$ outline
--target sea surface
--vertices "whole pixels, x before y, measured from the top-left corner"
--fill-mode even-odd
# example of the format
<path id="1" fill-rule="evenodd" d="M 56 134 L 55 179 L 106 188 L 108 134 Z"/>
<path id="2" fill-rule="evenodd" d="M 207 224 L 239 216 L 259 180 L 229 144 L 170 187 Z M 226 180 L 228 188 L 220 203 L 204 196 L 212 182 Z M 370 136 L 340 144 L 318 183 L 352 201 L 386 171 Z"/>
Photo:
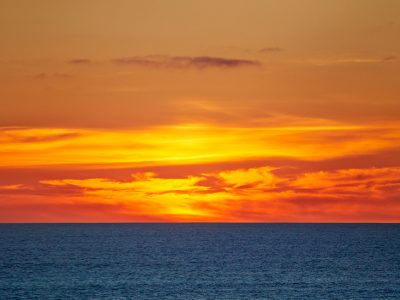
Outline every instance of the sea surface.
<path id="1" fill-rule="evenodd" d="M 0 299 L 112 299 L 116 300 L 133 299 L 303 299 L 400 299 L 400 225 L 380 224 L 34 224 L 1 224 L 0 229 Z"/>

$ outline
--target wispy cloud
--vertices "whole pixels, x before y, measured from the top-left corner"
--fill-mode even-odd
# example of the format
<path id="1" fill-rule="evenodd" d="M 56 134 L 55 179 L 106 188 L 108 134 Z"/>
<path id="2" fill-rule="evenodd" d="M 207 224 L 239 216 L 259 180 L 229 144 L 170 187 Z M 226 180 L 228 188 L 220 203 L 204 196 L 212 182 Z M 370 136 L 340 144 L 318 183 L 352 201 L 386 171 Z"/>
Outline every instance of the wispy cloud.
<path id="1" fill-rule="evenodd" d="M 155 56 L 140 56 L 117 58 L 112 60 L 113 63 L 121 65 L 128 65 L 155 68 L 176 68 L 180 69 L 193 68 L 197 69 L 214 68 L 225 68 L 223 69 L 251 66 L 261 66 L 261 62 L 254 60 L 228 58 L 205 56 L 172 56 L 159 55 Z"/>
<path id="2" fill-rule="evenodd" d="M 274 53 L 281 52 L 285 51 L 285 49 L 278 47 L 264 47 L 266 48 L 262 48 L 257 51 L 260 53 L 266 53 L 264 54 L 270 53 Z"/>
<path id="3" fill-rule="evenodd" d="M 374 64 L 386 62 L 394 61 L 398 60 L 396 56 L 385 56 L 387 57 L 379 58 L 364 58 L 360 57 L 338 58 L 314 58 L 298 60 L 290 61 L 294 63 L 307 64 L 319 66 L 341 65 L 358 64 Z"/>
<path id="4" fill-rule="evenodd" d="M 145 165 L 179 165 L 191 163 L 204 163 L 245 160 L 257 158 L 276 157 L 288 157 L 301 159 L 316 160 L 352 155 L 365 154 L 398 148 L 399 144 L 397 124 L 378 127 L 369 127 L 331 124 L 319 125 L 312 124 L 303 126 L 281 127 L 277 126 L 261 128 L 231 128 L 200 124 L 194 125 L 180 125 L 155 127 L 149 130 L 100 130 L 78 129 L 71 130 L 63 129 L 25 129 L 0 131 L 0 142 L 2 146 L 0 153 L 0 166 L 23 166 L 72 164 L 104 164 L 127 163 Z M 28 141 L 21 145 L 20 141 Z"/>
<path id="5" fill-rule="evenodd" d="M 382 61 L 393 61 L 397 60 L 397 56 L 391 55 L 389 56 L 387 56 L 382 59 Z"/>
<path id="6" fill-rule="evenodd" d="M 80 136 L 80 134 L 75 132 L 65 132 L 67 133 L 52 134 L 40 136 L 33 135 L 27 136 L 11 136 L 11 142 L 16 143 L 42 143 L 55 142 L 67 140 L 75 138 Z"/>
<path id="7" fill-rule="evenodd" d="M 89 59 L 83 58 L 75 58 L 77 59 L 72 59 L 68 61 L 69 64 L 78 65 L 87 65 L 93 63 L 93 61 Z"/>
<path id="8" fill-rule="evenodd" d="M 73 76 L 69 74 L 65 73 L 43 73 L 45 72 L 34 75 L 29 77 L 36 80 L 53 79 L 71 79 Z"/>

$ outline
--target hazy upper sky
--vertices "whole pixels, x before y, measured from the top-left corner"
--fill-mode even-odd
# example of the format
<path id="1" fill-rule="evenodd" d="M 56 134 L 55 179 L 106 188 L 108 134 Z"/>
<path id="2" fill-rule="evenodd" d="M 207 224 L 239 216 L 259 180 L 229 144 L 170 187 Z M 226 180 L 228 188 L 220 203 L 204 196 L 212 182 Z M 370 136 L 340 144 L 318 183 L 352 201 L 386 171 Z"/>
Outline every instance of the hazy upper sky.
<path id="1" fill-rule="evenodd" d="M 293 221 L 398 221 L 399 204 L 400 88 L 400 2 L 396 0 L 303 0 L 196 1 L 116 0 L 59 1 L 1 0 L 0 5 L 0 143 L 0 192 L 6 196 L 0 202 L 0 221 L 145 221 L 150 220 Z"/>

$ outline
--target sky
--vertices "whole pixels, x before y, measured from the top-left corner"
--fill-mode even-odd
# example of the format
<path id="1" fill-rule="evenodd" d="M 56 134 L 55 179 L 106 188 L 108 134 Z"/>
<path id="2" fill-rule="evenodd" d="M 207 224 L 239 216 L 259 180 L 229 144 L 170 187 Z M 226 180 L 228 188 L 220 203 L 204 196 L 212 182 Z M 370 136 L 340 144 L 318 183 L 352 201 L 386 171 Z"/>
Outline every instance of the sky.
<path id="1" fill-rule="evenodd" d="M 302 0 L 208 0 L 198 1 L 176 0 L 68 0 L 53 1 L 1 0 L 0 8 L 0 223 L 53 222 L 400 222 L 400 2 L 396 0 Z"/>

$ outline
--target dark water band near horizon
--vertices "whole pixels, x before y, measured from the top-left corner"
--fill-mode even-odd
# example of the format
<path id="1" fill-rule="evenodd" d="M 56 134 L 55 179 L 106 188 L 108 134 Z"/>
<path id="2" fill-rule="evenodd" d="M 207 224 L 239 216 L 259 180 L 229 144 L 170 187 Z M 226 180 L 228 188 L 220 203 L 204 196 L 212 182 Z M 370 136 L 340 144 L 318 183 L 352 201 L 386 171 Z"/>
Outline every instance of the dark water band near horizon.
<path id="1" fill-rule="evenodd" d="M 355 299 L 400 299 L 400 224 L 190 224 L 168 224 L 0 224 L 0 299 L 111 299 L 115 300 L 136 299 Z"/>

